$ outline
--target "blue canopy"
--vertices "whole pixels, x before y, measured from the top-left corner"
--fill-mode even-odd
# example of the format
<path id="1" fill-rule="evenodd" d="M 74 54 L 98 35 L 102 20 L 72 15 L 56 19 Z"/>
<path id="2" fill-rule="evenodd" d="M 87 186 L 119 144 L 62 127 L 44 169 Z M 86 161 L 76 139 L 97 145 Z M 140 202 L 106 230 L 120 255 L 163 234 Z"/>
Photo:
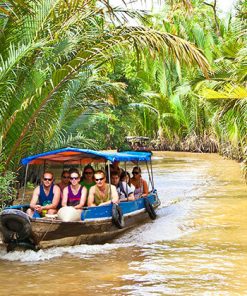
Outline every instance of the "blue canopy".
<path id="1" fill-rule="evenodd" d="M 64 148 L 43 153 L 27 157 L 21 160 L 22 165 L 33 164 L 42 164 L 47 161 L 48 162 L 56 163 L 73 164 L 85 164 L 93 162 L 104 162 L 108 160 L 112 162 L 117 161 L 123 162 L 128 161 L 138 162 L 139 161 L 150 161 L 152 153 L 147 151 L 132 151 L 116 152 L 98 151 L 87 149 L 83 149 L 67 147 L 68 148 Z"/>

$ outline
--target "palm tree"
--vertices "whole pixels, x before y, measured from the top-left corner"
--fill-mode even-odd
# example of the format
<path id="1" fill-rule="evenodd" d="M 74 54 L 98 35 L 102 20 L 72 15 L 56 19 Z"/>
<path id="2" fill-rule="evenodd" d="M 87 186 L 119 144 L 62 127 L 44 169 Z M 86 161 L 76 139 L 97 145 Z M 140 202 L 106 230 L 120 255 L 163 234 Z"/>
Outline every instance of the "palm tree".
<path id="1" fill-rule="evenodd" d="M 80 106 L 85 103 L 93 108 L 98 98 L 94 96 L 87 96 L 86 92 L 80 97 L 78 104 L 69 100 L 67 95 L 73 88 L 75 83 L 81 83 L 79 88 L 82 93 L 85 85 L 91 80 L 97 81 L 95 87 L 108 88 L 108 83 L 103 84 L 97 83 L 105 77 L 104 68 L 119 50 L 136 52 L 140 58 L 145 58 L 144 53 L 149 51 L 154 57 L 170 55 L 173 59 L 197 64 L 206 76 L 209 68 L 208 62 L 200 51 L 192 44 L 174 35 L 141 26 L 127 26 L 109 22 L 109 14 L 112 19 L 117 16 L 117 10 L 109 6 L 108 1 L 47 0 L 23 1 L 10 0 L 1 10 L 2 12 L 0 42 L 0 66 L 1 70 L 0 79 L 0 98 L 2 103 L 0 112 L 1 134 L 1 153 L 6 156 L 5 168 L 11 167 L 16 168 L 20 158 L 28 153 L 42 151 L 51 145 L 59 146 L 59 141 L 64 146 L 68 141 L 73 143 L 73 139 L 83 141 L 79 131 L 74 129 L 72 134 L 61 137 L 66 129 L 63 124 L 58 132 L 60 121 L 65 113 L 70 112 L 71 117 L 75 116 L 74 124 L 79 115 L 87 110 Z M 107 102 L 110 93 L 109 88 L 100 99 Z M 79 110 L 71 110 L 71 104 Z M 120 87 L 116 86 L 116 92 Z"/>
<path id="2" fill-rule="evenodd" d="M 208 105 L 211 106 L 211 114 L 221 146 L 221 150 L 230 156 L 242 161 L 246 153 L 247 141 L 247 130 L 246 126 L 247 116 L 247 102 L 246 65 L 247 61 L 246 56 L 246 50 L 247 46 L 246 37 L 246 23 L 239 19 L 235 19 L 225 37 L 225 39 L 220 48 L 221 54 L 221 58 L 216 61 L 215 66 L 216 70 L 215 75 L 210 80 L 203 82 L 201 89 L 201 96 L 208 100 Z"/>

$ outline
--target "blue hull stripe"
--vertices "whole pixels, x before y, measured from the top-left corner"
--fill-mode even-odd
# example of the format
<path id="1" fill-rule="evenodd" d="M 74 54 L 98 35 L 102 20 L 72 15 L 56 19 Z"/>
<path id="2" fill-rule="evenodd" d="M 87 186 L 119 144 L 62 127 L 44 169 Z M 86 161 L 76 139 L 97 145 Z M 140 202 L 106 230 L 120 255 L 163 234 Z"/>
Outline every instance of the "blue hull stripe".
<path id="1" fill-rule="evenodd" d="M 83 220 L 88 219 L 92 219 L 107 218 L 112 217 L 112 206 L 110 203 L 110 205 L 85 208 L 82 213 L 81 218 Z M 140 210 L 145 209 L 144 200 L 145 199 L 141 198 L 134 201 L 124 202 L 120 202 L 120 206 L 124 215 L 130 214 Z M 26 204 L 22 205 L 16 205 L 4 208 L 7 209 L 19 209 L 28 208 L 30 204 Z M 156 195 L 151 193 L 148 197 L 149 200 L 153 205 L 156 201 Z"/>
<path id="2" fill-rule="evenodd" d="M 88 208 L 82 212 L 82 220 L 89 219 L 105 218 L 112 217 L 112 205 L 108 205 L 106 206 L 102 206 L 92 207 Z M 132 213 L 134 212 L 145 208 L 144 203 L 144 199 L 141 198 L 135 201 L 123 202 L 122 203 L 121 201 L 120 206 L 124 215 L 127 214 Z M 152 204 L 153 204 L 155 200 L 155 196 L 153 195 L 149 195 L 148 198 Z"/>

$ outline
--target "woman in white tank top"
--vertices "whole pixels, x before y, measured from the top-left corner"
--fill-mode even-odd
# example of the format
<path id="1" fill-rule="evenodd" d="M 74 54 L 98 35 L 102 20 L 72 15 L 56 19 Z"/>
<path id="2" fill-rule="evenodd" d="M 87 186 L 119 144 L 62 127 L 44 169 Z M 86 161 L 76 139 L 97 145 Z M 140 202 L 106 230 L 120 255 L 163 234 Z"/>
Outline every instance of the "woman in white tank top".
<path id="1" fill-rule="evenodd" d="M 137 198 L 144 197 L 148 195 L 148 187 L 147 182 L 143 179 L 141 175 L 141 171 L 140 167 L 137 167 L 137 166 L 133 168 L 132 172 L 133 176 L 130 181 L 131 181 L 131 185 L 132 183 L 135 187 L 134 195 L 136 199 Z"/>

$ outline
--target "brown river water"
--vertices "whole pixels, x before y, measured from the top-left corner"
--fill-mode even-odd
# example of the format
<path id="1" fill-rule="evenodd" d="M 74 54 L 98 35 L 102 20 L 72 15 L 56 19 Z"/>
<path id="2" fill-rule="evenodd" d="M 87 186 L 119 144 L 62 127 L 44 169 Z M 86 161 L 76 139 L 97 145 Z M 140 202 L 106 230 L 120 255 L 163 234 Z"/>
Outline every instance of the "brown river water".
<path id="1" fill-rule="evenodd" d="M 158 218 L 130 231 L 108 244 L 91 246 L 83 245 L 71 247 L 55 248 L 47 250 L 6 253 L 4 250 L 0 250 L 0 295 L 134 295 L 247 295 L 247 187 L 241 178 L 240 165 L 234 161 L 223 159 L 219 155 L 165 152 L 154 153 L 153 165 L 155 178 L 155 185 L 162 203 L 158 212 Z"/>

